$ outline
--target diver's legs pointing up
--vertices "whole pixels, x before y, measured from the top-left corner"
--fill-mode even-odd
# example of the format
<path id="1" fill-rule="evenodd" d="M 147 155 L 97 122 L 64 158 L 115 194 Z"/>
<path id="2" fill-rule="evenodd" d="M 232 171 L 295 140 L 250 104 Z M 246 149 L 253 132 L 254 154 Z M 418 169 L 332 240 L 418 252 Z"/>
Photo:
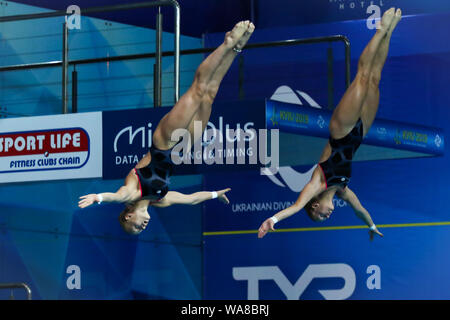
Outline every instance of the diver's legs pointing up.
<path id="1" fill-rule="evenodd" d="M 355 124 L 361 116 L 362 107 L 368 92 L 372 70 L 375 63 L 377 53 L 380 46 L 388 32 L 390 26 L 394 19 L 395 13 L 395 9 L 391 8 L 384 13 L 381 22 L 381 27 L 376 32 L 364 50 L 360 57 L 358 64 L 358 71 L 354 80 L 350 86 L 346 91 L 340 102 L 334 111 L 329 127 L 331 136 L 336 139 L 342 138 L 351 131 Z"/>
<path id="2" fill-rule="evenodd" d="M 171 136 L 174 130 L 182 128 L 188 129 L 191 122 L 201 105 L 202 101 L 207 93 L 208 86 L 214 74 L 227 56 L 236 45 L 238 41 L 243 35 L 247 29 L 245 22 L 238 22 L 231 32 L 227 33 L 223 43 L 205 59 L 197 69 L 192 85 L 171 110 L 170 112 L 163 117 L 154 132 L 153 140 L 157 148 L 164 150 L 171 148 L 177 142 L 171 141 Z"/>
<path id="3" fill-rule="evenodd" d="M 380 45 L 374 60 L 370 77 L 368 91 L 362 107 L 361 116 L 363 123 L 364 135 L 366 135 L 370 128 L 376 116 L 379 104 L 379 99 L 380 95 L 379 86 L 382 70 L 387 58 L 391 37 L 394 30 L 401 18 L 402 13 L 400 9 L 397 9 L 394 19 L 390 26 L 386 35 Z"/>
<path id="4" fill-rule="evenodd" d="M 221 63 L 216 70 L 207 85 L 206 93 L 203 97 L 201 104 L 197 112 L 194 116 L 189 126 L 190 133 L 193 137 L 194 121 L 201 121 L 202 125 L 202 132 L 203 132 L 209 120 L 211 112 L 212 105 L 218 91 L 221 83 L 223 79 L 233 62 L 238 53 L 234 50 L 230 50 L 225 56 Z M 247 29 L 243 35 L 238 41 L 235 47 L 237 50 L 241 50 L 245 45 L 254 31 L 255 27 L 250 21 L 245 21 L 244 23 Z"/>

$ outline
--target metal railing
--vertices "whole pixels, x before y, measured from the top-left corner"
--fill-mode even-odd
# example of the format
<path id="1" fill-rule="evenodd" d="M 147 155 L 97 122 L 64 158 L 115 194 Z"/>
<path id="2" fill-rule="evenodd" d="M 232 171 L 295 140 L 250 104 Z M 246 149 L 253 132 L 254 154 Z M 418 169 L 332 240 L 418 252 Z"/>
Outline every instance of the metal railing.
<path id="1" fill-rule="evenodd" d="M 18 70 L 26 70 L 50 67 L 56 67 L 64 65 L 73 66 L 98 63 L 123 61 L 143 59 L 154 58 L 161 60 L 164 57 L 178 55 L 173 51 L 162 52 L 158 51 L 154 53 L 134 54 L 117 56 L 67 61 L 52 61 L 40 63 L 24 64 L 0 67 L 0 72 Z M 351 51 L 350 42 L 348 38 L 342 35 L 335 35 L 331 36 L 300 39 L 295 39 L 258 43 L 247 44 L 244 49 L 272 48 L 277 47 L 292 46 L 308 44 L 320 43 L 343 42 L 345 49 L 345 80 L 346 87 L 350 87 L 351 77 L 351 72 L 350 68 L 351 58 Z M 154 73 L 154 106 L 161 106 L 161 64 L 155 64 Z M 178 56 L 182 55 L 203 54 L 210 53 L 217 48 L 198 48 L 179 51 Z M 77 98 L 77 71 L 72 72 L 72 110 L 78 106 Z M 243 63 L 239 63 L 239 74 L 242 75 L 244 68 Z M 178 88 L 174 88 L 179 93 L 179 83 L 177 83 Z M 180 76 L 176 71 L 176 77 Z M 240 82 L 240 92 L 242 84 Z"/>
<path id="2" fill-rule="evenodd" d="M 86 15 L 106 12 L 139 9 L 154 7 L 158 7 L 159 11 L 157 17 L 156 31 L 158 39 L 156 43 L 156 62 L 155 70 L 158 70 L 160 75 L 161 65 L 161 43 L 162 39 L 161 34 L 162 30 L 160 7 L 165 6 L 172 6 L 174 9 L 174 51 L 175 55 L 174 64 L 174 77 L 175 101 L 178 101 L 179 97 L 180 65 L 179 61 L 180 51 L 180 7 L 177 1 L 173 0 L 163 0 L 159 1 L 150 1 L 138 3 L 133 3 L 116 5 L 102 6 L 80 9 L 80 15 Z M 31 67 L 62 66 L 62 113 L 68 113 L 67 96 L 67 78 L 69 62 L 68 61 L 68 37 L 69 35 L 66 23 L 63 23 L 63 38 L 62 61 L 56 61 L 41 63 L 26 65 L 25 69 L 31 69 Z M 67 11 L 56 11 L 33 14 L 17 15 L 0 17 L 0 22 L 7 22 L 38 19 L 64 16 L 68 15 Z M 1 71 L 12 70 L 19 70 L 12 66 Z M 157 85 L 161 86 L 160 81 Z"/>
<path id="3" fill-rule="evenodd" d="M 27 296 L 27 300 L 32 300 L 32 292 L 30 288 L 27 284 L 23 283 L 2 283 L 4 284 L 0 284 L 0 290 L 11 289 L 11 290 L 16 289 L 24 289 L 26 292 Z M 14 299 L 14 297 L 12 293 L 11 294 L 11 299 Z"/>

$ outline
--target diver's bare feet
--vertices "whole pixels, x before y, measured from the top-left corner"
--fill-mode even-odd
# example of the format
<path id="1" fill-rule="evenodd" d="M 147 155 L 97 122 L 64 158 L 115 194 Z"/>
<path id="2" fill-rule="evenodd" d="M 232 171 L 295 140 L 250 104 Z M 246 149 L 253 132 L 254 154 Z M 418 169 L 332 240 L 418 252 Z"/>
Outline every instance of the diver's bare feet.
<path id="1" fill-rule="evenodd" d="M 238 22 L 232 30 L 232 31 L 226 33 L 224 42 L 225 46 L 229 49 L 231 49 L 235 47 L 239 40 L 244 34 L 247 30 L 249 21 L 240 21 L 242 22 Z"/>
<path id="2" fill-rule="evenodd" d="M 395 8 L 391 8 L 384 13 L 380 23 L 379 31 L 385 33 L 388 31 L 391 24 L 394 18 L 395 14 Z"/>
<path id="3" fill-rule="evenodd" d="M 398 23 L 401 19 L 402 17 L 402 13 L 401 9 L 397 9 L 395 13 L 394 17 L 388 30 L 388 35 L 392 35 L 392 33 L 396 27 Z"/>
<path id="4" fill-rule="evenodd" d="M 245 46 L 255 29 L 255 27 L 253 23 L 249 21 L 245 21 L 247 28 L 243 35 L 238 41 L 235 47 L 238 50 L 242 50 L 244 46 Z"/>

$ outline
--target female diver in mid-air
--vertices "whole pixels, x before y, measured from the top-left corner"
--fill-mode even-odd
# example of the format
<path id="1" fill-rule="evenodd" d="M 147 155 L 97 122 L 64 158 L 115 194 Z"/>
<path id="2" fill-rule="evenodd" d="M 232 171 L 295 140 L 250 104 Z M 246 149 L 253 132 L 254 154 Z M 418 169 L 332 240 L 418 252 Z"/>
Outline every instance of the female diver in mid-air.
<path id="1" fill-rule="evenodd" d="M 188 195 L 168 190 L 169 178 L 172 174 L 172 168 L 171 151 L 178 142 L 171 139 L 172 133 L 179 128 L 187 129 L 192 137 L 194 137 L 194 121 L 201 121 L 203 132 L 210 118 L 212 104 L 221 82 L 236 56 L 246 44 L 255 28 L 251 21 L 243 21 L 236 24 L 232 30 L 225 35 L 224 42 L 204 60 L 198 68 L 191 86 L 170 111 L 162 118 L 153 134 L 151 149 L 129 173 L 125 179 L 124 185 L 116 193 L 109 193 L 91 194 L 80 197 L 79 208 L 86 208 L 94 203 L 109 202 L 118 202 L 127 203 L 126 208 L 119 216 L 120 224 L 127 233 L 138 234 L 146 228 L 150 219 L 148 212 L 148 206 L 165 207 L 175 204 L 197 204 L 207 200 L 217 198 L 226 204 L 230 203 L 225 194 L 230 188 L 214 192 L 198 192 Z"/>
<path id="2" fill-rule="evenodd" d="M 269 230 L 274 231 L 274 225 L 279 221 L 287 218 L 304 208 L 310 218 L 315 221 L 323 221 L 329 218 L 334 208 L 332 200 L 335 195 L 348 202 L 355 212 L 357 216 L 369 226 L 370 239 L 372 240 L 375 234 L 382 236 L 373 222 L 367 210 L 363 207 L 355 194 L 348 186 L 351 175 L 351 162 L 355 153 L 372 124 L 377 113 L 379 102 L 379 84 L 381 73 L 387 57 L 391 35 L 401 17 L 402 11 L 398 9 L 391 8 L 384 13 L 378 30 L 364 50 L 359 60 L 357 74 L 351 85 L 347 90 L 333 113 L 329 124 L 330 138 L 322 153 L 318 165 L 314 171 L 310 180 L 301 192 L 295 203 L 291 206 L 279 212 L 263 222 L 258 231 L 258 237 L 263 238 Z"/>

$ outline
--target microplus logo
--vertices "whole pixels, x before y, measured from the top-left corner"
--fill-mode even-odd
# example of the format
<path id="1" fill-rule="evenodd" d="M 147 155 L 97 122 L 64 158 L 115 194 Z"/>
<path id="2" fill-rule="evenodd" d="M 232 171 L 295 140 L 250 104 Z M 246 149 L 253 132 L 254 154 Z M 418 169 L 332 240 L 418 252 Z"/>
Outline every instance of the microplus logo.
<path id="1" fill-rule="evenodd" d="M 202 136 L 201 127 L 197 129 L 197 135 L 202 138 L 202 145 L 206 146 L 217 140 L 221 143 L 224 141 L 229 142 L 241 141 L 241 133 L 243 133 L 242 138 L 245 141 L 251 141 L 256 137 L 253 128 L 255 123 L 249 122 L 243 124 L 239 123 L 236 124 L 236 129 L 232 132 L 237 132 L 237 135 L 230 134 L 231 130 L 230 125 L 224 122 L 224 118 L 220 115 L 218 124 L 215 124 L 209 121 Z M 140 144 L 142 148 L 150 148 L 152 141 L 153 125 L 150 121 L 147 126 L 148 127 L 143 126 L 133 130 L 133 126 L 127 126 L 119 131 L 114 140 L 114 151 L 115 153 L 119 152 L 119 141 L 122 136 L 128 136 L 128 144 L 133 145 L 138 134 L 141 139 L 136 141 L 141 143 Z M 201 123 L 199 120 L 197 123 Z"/>
<path id="2" fill-rule="evenodd" d="M 270 130 L 271 148 L 270 157 L 267 153 L 267 146 L 268 130 L 263 129 L 255 130 L 253 122 L 237 123 L 233 129 L 221 115 L 217 124 L 209 121 L 204 129 L 201 121 L 194 121 L 193 138 L 187 129 L 174 129 L 171 140 L 180 142 L 173 148 L 171 156 L 173 163 L 177 165 L 184 164 L 227 164 L 231 165 L 240 164 L 257 164 L 258 160 L 264 165 L 270 165 L 270 172 L 276 173 L 279 163 L 279 133 L 277 129 Z M 153 132 L 152 123 L 148 123 L 147 127 L 143 126 L 138 128 L 128 126 L 120 130 L 115 136 L 113 146 L 116 159 L 116 165 L 135 164 L 141 159 L 137 154 L 125 155 L 120 151 L 121 147 L 128 150 L 131 145 L 140 146 L 145 154 L 151 146 Z"/>
<path id="3" fill-rule="evenodd" d="M 69 128 L 67 129 L 57 129 L 41 131 L 32 131 L 0 134 L 0 173 L 43 170 L 62 169 L 70 169 L 83 167 L 87 162 L 89 158 L 89 135 L 83 128 Z"/>
<path id="4" fill-rule="evenodd" d="M 116 154 L 119 150 L 118 145 L 119 139 L 125 134 L 129 135 L 128 136 L 128 145 L 133 145 L 135 139 L 138 134 L 140 134 L 141 139 L 140 140 L 142 149 L 143 148 L 149 148 L 151 147 L 152 135 L 152 123 L 148 123 L 148 127 L 140 127 L 133 131 L 133 126 L 129 126 L 124 128 L 115 136 L 114 143 L 114 151 Z"/>

